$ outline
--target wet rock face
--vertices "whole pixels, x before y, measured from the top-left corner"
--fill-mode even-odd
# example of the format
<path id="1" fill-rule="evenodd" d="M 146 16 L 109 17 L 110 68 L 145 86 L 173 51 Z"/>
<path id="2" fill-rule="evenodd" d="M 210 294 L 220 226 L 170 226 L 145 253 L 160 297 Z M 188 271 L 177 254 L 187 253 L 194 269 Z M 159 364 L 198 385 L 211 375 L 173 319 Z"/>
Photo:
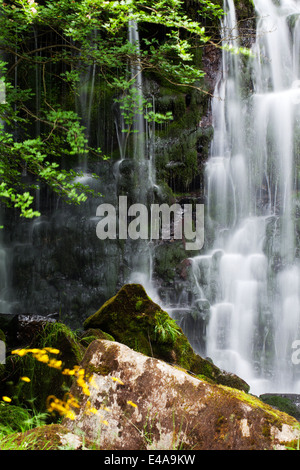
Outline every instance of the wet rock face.
<path id="1" fill-rule="evenodd" d="M 27 345 L 31 345 L 35 338 L 42 333 L 46 325 L 56 323 L 58 319 L 58 314 L 55 313 L 44 316 L 30 313 L 16 314 L 0 314 L 0 330 L 2 330 L 11 347 Z"/>
<path id="2" fill-rule="evenodd" d="M 206 72 L 205 81 L 208 88 L 209 93 L 213 94 L 215 87 L 220 75 L 221 71 L 221 51 L 217 48 L 212 45 L 208 45 L 204 48 L 203 59 L 202 57 L 203 69 Z M 206 126 L 212 125 L 211 118 L 211 112 L 206 117 Z"/>
<path id="3" fill-rule="evenodd" d="M 196 450 L 216 450 L 279 449 L 297 438 L 294 418 L 275 410 L 243 392 L 209 383 L 191 376 L 184 371 L 158 360 L 136 352 L 119 343 L 96 339 L 89 347 L 81 364 L 90 383 L 89 394 L 85 394 L 83 389 L 74 383 L 71 392 L 79 400 L 80 408 L 76 408 L 76 420 L 65 419 L 63 425 L 71 431 L 79 430 L 84 432 L 86 438 L 96 442 L 102 449 L 119 450 L 191 449 Z"/>

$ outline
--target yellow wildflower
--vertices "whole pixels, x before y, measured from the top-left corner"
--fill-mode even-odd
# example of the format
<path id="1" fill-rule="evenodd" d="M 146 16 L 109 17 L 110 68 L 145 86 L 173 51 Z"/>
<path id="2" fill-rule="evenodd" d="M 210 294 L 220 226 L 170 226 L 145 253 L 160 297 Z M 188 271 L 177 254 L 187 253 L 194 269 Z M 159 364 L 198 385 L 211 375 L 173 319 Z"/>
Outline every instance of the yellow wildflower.
<path id="1" fill-rule="evenodd" d="M 75 420 L 76 418 L 76 416 L 74 412 L 70 410 L 68 410 L 65 414 L 66 417 L 72 420 Z"/>
<path id="2" fill-rule="evenodd" d="M 46 352 L 46 350 L 44 349 L 32 348 L 34 349 L 29 349 L 26 351 L 30 352 L 35 355 L 36 354 L 45 354 Z"/>
<path id="3" fill-rule="evenodd" d="M 90 396 L 90 391 L 88 385 L 85 380 L 84 378 L 85 370 L 77 366 L 74 367 L 75 371 L 75 375 L 77 376 L 77 383 L 81 388 L 84 394 L 88 396 Z"/>
<path id="4" fill-rule="evenodd" d="M 46 364 L 49 360 L 49 356 L 46 355 L 48 354 L 44 354 L 42 355 L 41 355 L 35 358 L 39 361 L 42 362 L 44 362 Z"/>
<path id="5" fill-rule="evenodd" d="M 70 369 L 66 368 L 68 369 L 64 369 L 62 372 L 63 375 L 75 375 L 75 371 L 74 369 Z"/>
<path id="6" fill-rule="evenodd" d="M 49 360 L 49 356 L 46 354 L 39 354 L 41 355 L 36 355 L 35 358 L 39 361 L 43 363 L 47 363 Z"/>
<path id="7" fill-rule="evenodd" d="M 122 385 L 123 385 L 125 384 L 121 381 L 122 380 L 116 377 L 111 377 L 113 381 L 115 381 L 121 384 Z"/>
<path id="8" fill-rule="evenodd" d="M 25 377 L 22 377 L 19 379 L 25 382 L 29 382 L 32 380 L 28 377 L 24 376 Z"/>
<path id="9" fill-rule="evenodd" d="M 14 350 L 13 349 L 12 354 L 16 354 L 22 357 L 23 356 L 26 354 L 27 354 L 28 350 L 24 349 L 16 349 L 18 350 Z"/>
<path id="10" fill-rule="evenodd" d="M 68 392 L 67 392 L 64 397 L 64 399 L 67 404 L 68 405 L 72 407 L 80 408 L 80 405 L 79 405 L 77 400 L 73 395 Z"/>
<path id="11" fill-rule="evenodd" d="M 101 404 L 100 409 L 102 409 L 108 412 L 111 412 L 111 410 L 104 405 L 102 405 Z"/>
<path id="12" fill-rule="evenodd" d="M 91 403 L 88 399 L 86 406 L 86 408 L 85 413 L 88 414 L 92 413 L 94 414 L 98 414 L 98 410 L 94 407 L 91 406 Z"/>
<path id="13" fill-rule="evenodd" d="M 51 359 L 50 358 L 48 365 L 48 366 L 53 368 L 60 369 L 62 364 L 62 361 L 61 360 Z"/>
<path id="14" fill-rule="evenodd" d="M 2 397 L 3 401 L 7 402 L 11 402 L 12 401 L 11 398 L 7 397 L 8 396 L 4 396 Z"/>
<path id="15" fill-rule="evenodd" d="M 55 348 L 49 347 L 45 347 L 44 349 L 48 352 L 52 353 L 53 354 L 59 354 L 60 352 L 61 351 Z"/>
<path id="16" fill-rule="evenodd" d="M 65 416 L 70 419 L 75 419 L 76 417 L 75 413 L 71 410 L 69 404 L 59 399 L 52 395 L 48 397 L 47 402 L 47 408 L 49 412 L 57 411 L 59 414 Z"/>
<path id="17" fill-rule="evenodd" d="M 137 408 L 138 406 L 134 403 L 131 401 L 127 401 L 127 404 L 131 405 L 133 407 Z"/>
<path id="18" fill-rule="evenodd" d="M 88 386 L 84 380 L 84 379 L 80 377 L 77 379 L 77 383 L 81 388 L 82 390 L 85 395 L 90 396 L 90 391 Z"/>

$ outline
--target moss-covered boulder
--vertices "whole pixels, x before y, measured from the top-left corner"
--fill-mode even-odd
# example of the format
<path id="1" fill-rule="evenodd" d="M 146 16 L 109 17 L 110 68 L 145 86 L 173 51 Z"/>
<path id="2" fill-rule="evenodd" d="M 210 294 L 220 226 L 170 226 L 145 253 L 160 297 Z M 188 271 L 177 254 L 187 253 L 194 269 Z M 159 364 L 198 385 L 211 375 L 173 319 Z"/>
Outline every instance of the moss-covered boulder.
<path id="1" fill-rule="evenodd" d="M 148 356 L 158 358 L 187 370 L 196 375 L 202 375 L 214 382 L 240 389 L 249 392 L 249 386 L 241 379 L 233 374 L 226 373 L 195 353 L 183 332 L 174 320 L 157 304 L 150 299 L 142 285 L 136 284 L 129 284 L 122 287 L 120 291 L 112 298 L 107 301 L 96 313 L 88 318 L 84 323 L 85 328 L 101 329 L 112 336 L 115 340 L 131 348 Z"/>
<path id="2" fill-rule="evenodd" d="M 91 328 L 82 333 L 80 336 L 80 344 L 84 346 L 84 347 L 88 347 L 90 343 L 94 341 L 96 339 L 103 339 L 107 340 L 114 341 L 113 337 L 107 333 L 106 333 L 99 329 Z"/>

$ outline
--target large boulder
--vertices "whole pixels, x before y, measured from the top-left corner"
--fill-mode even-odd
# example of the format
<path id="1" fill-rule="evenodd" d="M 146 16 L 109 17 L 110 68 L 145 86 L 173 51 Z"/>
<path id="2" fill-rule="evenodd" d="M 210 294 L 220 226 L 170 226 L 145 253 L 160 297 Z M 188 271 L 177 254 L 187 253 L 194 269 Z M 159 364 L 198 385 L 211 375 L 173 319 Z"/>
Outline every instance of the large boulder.
<path id="1" fill-rule="evenodd" d="M 84 322 L 84 329 L 99 329 L 111 335 L 115 340 L 128 346 L 132 349 L 148 356 L 157 358 L 179 366 L 197 375 L 202 375 L 215 382 L 237 388 L 249 392 L 249 385 L 240 378 L 233 374 L 221 370 L 209 361 L 196 354 L 182 330 L 172 318 L 157 304 L 150 299 L 142 285 L 136 284 L 129 284 L 122 287 L 116 295 L 110 299 L 93 315 Z"/>
<path id="2" fill-rule="evenodd" d="M 299 437 L 299 429 L 294 418 L 263 403 L 259 399 L 239 390 L 211 383 L 194 377 L 185 372 L 162 361 L 136 352 L 122 344 L 105 340 L 95 340 L 88 348 L 80 367 L 85 374 L 83 387 L 82 379 L 74 383 L 69 393 L 74 400 L 74 419 L 65 418 L 61 424 L 71 432 L 79 432 L 102 449 L 115 450 L 241 450 L 266 450 L 283 449 L 296 444 Z"/>

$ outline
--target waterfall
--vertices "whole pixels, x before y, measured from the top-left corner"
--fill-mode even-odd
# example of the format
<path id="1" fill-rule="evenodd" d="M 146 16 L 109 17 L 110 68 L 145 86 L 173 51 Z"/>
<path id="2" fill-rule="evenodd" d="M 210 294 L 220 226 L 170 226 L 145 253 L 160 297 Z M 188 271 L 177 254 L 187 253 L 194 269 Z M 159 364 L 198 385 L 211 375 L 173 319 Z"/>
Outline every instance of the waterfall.
<path id="1" fill-rule="evenodd" d="M 136 50 L 135 52 L 136 58 L 132 60 L 130 66 L 131 78 L 133 85 L 135 104 L 135 114 L 133 120 L 132 130 L 133 134 L 133 156 L 142 166 L 145 159 L 145 126 L 143 96 L 143 83 L 142 70 L 140 60 L 140 43 L 138 27 L 137 23 L 130 19 L 129 26 L 129 42 L 134 46 Z"/>
<path id="2" fill-rule="evenodd" d="M 225 0 L 224 7 L 226 13 L 222 25 L 223 39 L 222 74 L 217 84 L 212 105 L 214 133 L 210 157 L 206 167 L 207 197 L 207 226 L 214 235 L 207 253 L 191 258 L 194 286 L 197 300 L 205 299 L 210 302 L 210 315 L 206 332 L 207 355 L 221 368 L 236 373 L 250 383 L 251 393 L 280 392 L 300 392 L 299 370 L 292 362 L 292 342 L 300 337 L 300 278 L 297 225 L 299 170 L 300 104 L 300 70 L 299 66 L 300 34 L 300 2 L 296 0 L 254 0 L 257 17 L 256 39 L 252 47 L 252 55 L 246 67 L 241 55 L 231 53 L 231 49 L 240 47 L 238 26 L 233 0 Z"/>
<path id="3" fill-rule="evenodd" d="M 120 152 L 120 159 L 115 166 L 115 175 L 117 182 L 123 167 L 132 167 L 131 180 L 126 182 L 126 191 L 125 195 L 129 195 L 128 204 L 136 204 L 137 210 L 136 215 L 140 214 L 138 207 L 141 204 L 148 208 L 152 201 L 155 178 L 153 147 L 155 130 L 154 123 L 148 123 L 145 119 L 145 96 L 140 53 L 140 41 L 138 25 L 134 20 L 130 20 L 128 26 L 128 40 L 134 48 L 134 53 L 129 64 L 129 75 L 131 82 L 131 87 L 129 91 L 129 97 L 131 97 L 131 106 L 132 122 L 127 122 L 121 112 L 123 99 L 119 99 L 121 106 L 116 106 L 115 113 L 115 123 Z M 126 239 L 125 257 L 129 266 L 128 275 L 123 282 L 137 282 L 143 285 L 151 297 L 156 297 L 156 292 L 152 284 L 153 254 L 153 246 L 151 241 L 142 239 L 131 240 Z"/>

